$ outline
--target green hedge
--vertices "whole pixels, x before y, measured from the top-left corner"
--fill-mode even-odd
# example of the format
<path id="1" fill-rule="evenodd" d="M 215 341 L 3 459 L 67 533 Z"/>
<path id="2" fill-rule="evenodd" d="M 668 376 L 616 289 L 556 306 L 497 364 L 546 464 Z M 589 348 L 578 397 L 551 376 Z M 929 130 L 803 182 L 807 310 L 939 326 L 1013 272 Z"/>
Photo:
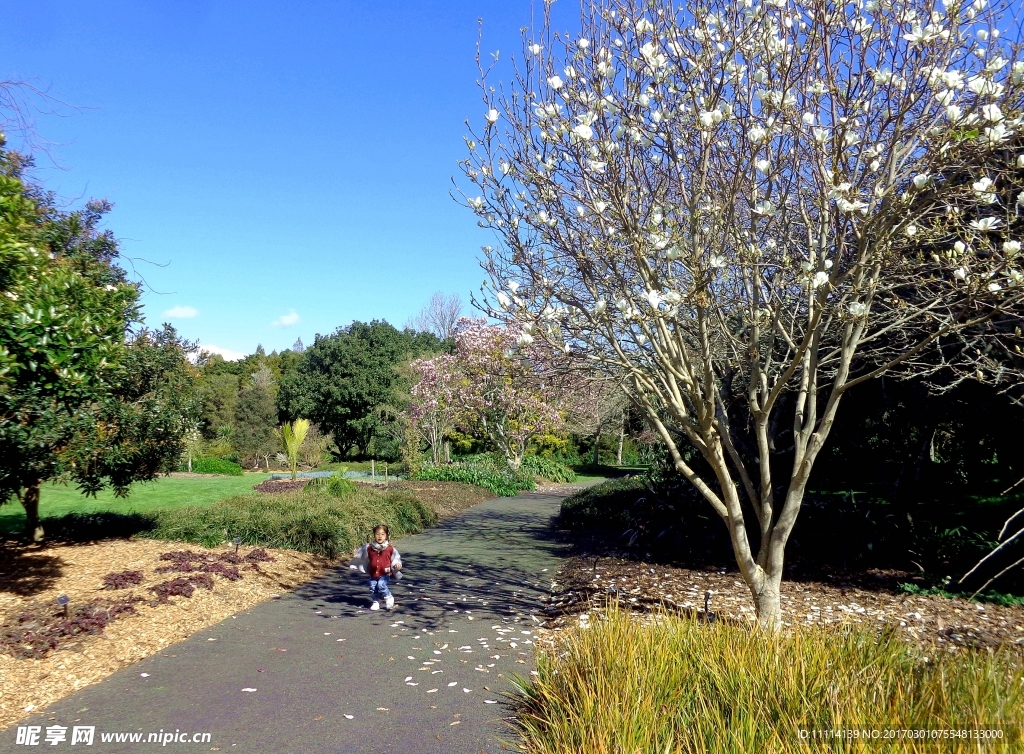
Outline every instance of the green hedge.
<path id="1" fill-rule="evenodd" d="M 255 494 L 232 497 L 207 506 L 164 510 L 153 513 L 154 527 L 140 535 L 148 538 L 176 540 L 211 546 L 239 537 L 246 545 L 292 549 L 332 557 L 349 552 L 357 546 L 371 540 L 373 527 L 380 523 L 387 524 L 393 537 L 419 532 L 437 522 L 437 514 L 407 491 L 395 490 L 379 491 L 354 485 L 355 489 L 338 498 L 325 489 L 296 494 Z"/>
<path id="2" fill-rule="evenodd" d="M 203 474 L 214 474 L 240 476 L 244 473 L 242 467 L 235 463 L 216 457 L 199 457 L 192 460 L 192 473 Z M 178 467 L 178 472 L 188 472 L 188 467 L 187 462 Z"/>

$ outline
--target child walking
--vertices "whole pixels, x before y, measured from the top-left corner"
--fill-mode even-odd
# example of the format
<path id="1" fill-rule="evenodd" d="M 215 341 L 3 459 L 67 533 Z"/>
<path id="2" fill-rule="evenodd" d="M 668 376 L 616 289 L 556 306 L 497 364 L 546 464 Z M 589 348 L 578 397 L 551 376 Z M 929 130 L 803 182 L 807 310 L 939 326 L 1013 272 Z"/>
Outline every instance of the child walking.
<path id="1" fill-rule="evenodd" d="M 400 580 L 402 564 L 399 552 L 389 543 L 389 529 L 386 525 L 380 524 L 374 528 L 374 541 L 357 549 L 350 567 L 368 573 L 370 577 L 371 603 L 370 610 L 380 610 L 380 601 L 384 600 L 386 609 L 391 610 L 394 606 L 394 599 L 389 588 L 389 579 L 392 574 Z"/>

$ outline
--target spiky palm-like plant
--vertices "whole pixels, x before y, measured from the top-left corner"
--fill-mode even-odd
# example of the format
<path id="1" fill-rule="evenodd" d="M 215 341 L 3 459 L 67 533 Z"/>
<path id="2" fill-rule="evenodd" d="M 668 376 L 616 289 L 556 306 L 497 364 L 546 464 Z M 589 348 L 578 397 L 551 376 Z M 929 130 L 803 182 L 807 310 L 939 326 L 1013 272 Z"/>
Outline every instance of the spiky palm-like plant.
<path id="1" fill-rule="evenodd" d="M 298 419 L 290 424 L 286 423 L 282 425 L 281 434 L 293 480 L 297 479 L 297 467 L 299 450 L 306 436 L 310 426 L 310 421 L 306 419 Z"/>

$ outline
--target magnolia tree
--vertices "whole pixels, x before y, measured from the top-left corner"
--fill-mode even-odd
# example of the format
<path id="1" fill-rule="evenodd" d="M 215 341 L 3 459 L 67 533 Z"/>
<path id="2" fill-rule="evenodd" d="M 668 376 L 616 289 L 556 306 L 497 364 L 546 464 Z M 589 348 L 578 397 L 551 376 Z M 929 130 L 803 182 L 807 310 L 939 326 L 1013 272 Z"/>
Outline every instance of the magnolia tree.
<path id="1" fill-rule="evenodd" d="M 525 60 L 511 81 L 495 89 L 480 68 L 486 117 L 467 138 L 465 202 L 500 239 L 497 248 L 485 247 L 489 310 L 574 359 L 622 380 L 668 448 L 675 465 L 723 519 L 761 625 L 781 625 L 780 591 L 785 551 L 814 466 L 848 389 L 893 369 L 909 375 L 953 362 L 966 367 L 983 338 L 1014 337 L 1012 327 L 987 325 L 1018 319 L 1022 295 L 1015 167 L 1024 65 L 998 35 L 998 13 L 979 2 L 780 0 L 692 0 L 680 6 L 658 0 L 613 0 L 584 8 L 581 31 L 571 36 L 556 33 L 549 22 L 525 44 Z"/>
<path id="2" fill-rule="evenodd" d="M 439 462 L 439 448 L 445 434 L 458 425 L 486 437 L 503 456 L 512 470 L 518 470 L 530 440 L 540 434 L 559 431 L 565 422 L 558 408 L 559 399 L 564 393 L 561 379 L 544 368 L 543 351 L 530 335 L 514 325 L 509 327 L 489 326 L 484 319 L 464 319 L 459 322 L 455 338 L 455 352 L 452 356 L 442 355 L 428 361 L 414 362 L 413 367 L 423 378 L 412 390 L 414 400 L 413 411 L 418 427 L 431 447 L 435 462 Z"/>
<path id="3" fill-rule="evenodd" d="M 435 465 L 441 463 L 444 440 L 457 428 L 463 408 L 463 397 L 468 391 L 469 383 L 462 369 L 458 358 L 448 354 L 442 354 L 430 359 L 418 359 L 411 364 L 412 370 L 420 379 L 411 390 L 412 399 L 411 416 L 419 435 L 425 440 L 430 450 L 432 460 Z"/>

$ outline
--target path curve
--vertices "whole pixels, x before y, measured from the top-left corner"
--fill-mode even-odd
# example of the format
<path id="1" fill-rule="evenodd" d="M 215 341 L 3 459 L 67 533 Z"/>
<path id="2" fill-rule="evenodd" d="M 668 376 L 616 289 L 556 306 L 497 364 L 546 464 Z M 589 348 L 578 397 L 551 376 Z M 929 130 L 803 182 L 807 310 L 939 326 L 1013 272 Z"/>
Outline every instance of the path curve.
<path id="1" fill-rule="evenodd" d="M 48 751 L 136 752 L 154 749 L 154 744 L 101 742 L 101 733 L 161 733 L 210 733 L 209 743 L 171 742 L 158 748 L 176 752 L 236 752 L 313 754 L 319 752 L 429 754 L 500 752 L 516 738 L 504 719 L 510 714 L 503 693 L 510 692 L 512 674 L 527 676 L 534 667 L 533 639 L 542 599 L 568 550 L 551 525 L 564 495 L 525 493 L 513 498 L 495 498 L 458 513 L 423 533 L 394 540 L 403 558 L 405 577 L 392 587 L 397 601 L 394 611 L 369 612 L 367 581 L 341 565 L 316 580 L 203 631 L 54 704 L 22 725 L 67 726 L 67 741 L 54 745 L 39 744 Z M 96 726 L 92 747 L 70 746 L 73 726 Z M 2 749 L 12 751 L 36 748 L 14 745 L 17 725 L 2 733 Z"/>

